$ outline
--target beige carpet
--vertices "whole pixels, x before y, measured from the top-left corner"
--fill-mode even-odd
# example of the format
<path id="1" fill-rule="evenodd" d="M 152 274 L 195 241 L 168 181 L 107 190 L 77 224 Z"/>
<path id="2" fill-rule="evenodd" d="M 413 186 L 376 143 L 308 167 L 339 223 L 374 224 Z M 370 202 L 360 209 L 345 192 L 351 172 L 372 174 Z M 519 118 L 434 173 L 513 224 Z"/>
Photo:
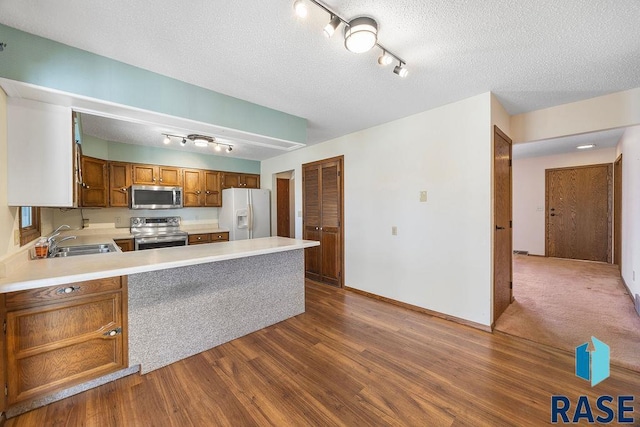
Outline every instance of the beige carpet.
<path id="1" fill-rule="evenodd" d="M 590 340 L 593 335 L 610 346 L 612 364 L 640 371 L 640 318 L 636 313 L 618 272 L 617 267 L 609 264 L 552 258 L 514 255 L 513 291 L 515 300 L 498 320 L 494 329 L 499 331 L 572 352 L 579 345 Z"/>

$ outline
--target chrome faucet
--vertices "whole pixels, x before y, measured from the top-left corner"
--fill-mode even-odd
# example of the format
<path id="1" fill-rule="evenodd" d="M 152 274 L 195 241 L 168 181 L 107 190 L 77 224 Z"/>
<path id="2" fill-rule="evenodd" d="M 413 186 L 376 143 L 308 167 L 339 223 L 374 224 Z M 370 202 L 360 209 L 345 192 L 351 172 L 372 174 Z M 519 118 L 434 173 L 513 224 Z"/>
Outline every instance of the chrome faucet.
<path id="1" fill-rule="evenodd" d="M 60 235 L 61 230 L 66 229 L 70 229 L 70 225 L 61 225 L 55 230 L 47 237 L 47 242 L 49 243 L 48 254 L 49 258 L 53 254 L 59 243 L 67 240 L 76 239 L 78 236 L 66 236 L 58 241 L 55 238 Z"/>

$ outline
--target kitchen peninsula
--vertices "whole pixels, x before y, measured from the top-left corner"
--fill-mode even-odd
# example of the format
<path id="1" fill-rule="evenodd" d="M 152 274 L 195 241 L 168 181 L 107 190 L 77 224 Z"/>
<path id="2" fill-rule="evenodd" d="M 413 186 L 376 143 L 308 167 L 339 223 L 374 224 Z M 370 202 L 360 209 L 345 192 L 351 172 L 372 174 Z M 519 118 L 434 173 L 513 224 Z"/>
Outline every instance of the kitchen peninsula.
<path id="1" fill-rule="evenodd" d="M 0 301 L 11 295 L 48 288 L 58 289 L 58 299 L 76 283 L 123 277 L 122 282 L 127 289 L 128 319 L 124 324 L 128 337 L 128 369 L 139 366 L 141 373 L 146 373 L 304 312 L 304 249 L 320 244 L 316 242 L 277 237 L 265 238 L 121 253 L 121 252 L 79 256 L 61 259 L 46 259 L 29 261 L 0 279 Z M 112 325 L 106 329 L 105 337 L 112 331 Z"/>

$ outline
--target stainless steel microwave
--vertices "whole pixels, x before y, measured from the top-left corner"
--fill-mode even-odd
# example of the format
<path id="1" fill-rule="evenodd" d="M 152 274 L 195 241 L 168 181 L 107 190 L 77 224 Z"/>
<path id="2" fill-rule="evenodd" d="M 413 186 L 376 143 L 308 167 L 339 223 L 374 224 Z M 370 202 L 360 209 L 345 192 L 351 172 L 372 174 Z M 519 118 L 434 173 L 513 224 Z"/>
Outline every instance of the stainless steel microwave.
<path id="1" fill-rule="evenodd" d="M 133 185 L 130 191 L 130 209 L 162 209 L 183 208 L 183 191 L 182 187 L 159 186 Z"/>

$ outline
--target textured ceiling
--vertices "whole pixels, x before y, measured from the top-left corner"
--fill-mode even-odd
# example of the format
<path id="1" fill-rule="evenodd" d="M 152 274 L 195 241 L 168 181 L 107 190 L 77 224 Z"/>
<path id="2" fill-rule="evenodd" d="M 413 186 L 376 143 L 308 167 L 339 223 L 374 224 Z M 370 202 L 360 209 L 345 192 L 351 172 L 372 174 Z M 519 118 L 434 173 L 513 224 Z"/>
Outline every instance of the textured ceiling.
<path id="1" fill-rule="evenodd" d="M 329 41 L 321 33 L 330 16 L 312 5 L 306 22 L 294 17 L 291 0 L 177 1 L 157 0 L 88 2 L 83 0 L 0 0 L 0 23 L 223 93 L 308 119 L 309 145 L 492 90 L 512 115 L 640 86 L 640 36 L 640 0 L 540 0 L 532 1 L 490 0 L 478 1 L 422 0 L 370 1 L 358 0 L 326 0 L 326 4 L 347 19 L 364 14 L 373 17 L 379 22 L 379 41 L 407 61 L 410 72 L 406 79 L 399 78 L 388 68 L 377 66 L 378 51 L 357 55 L 343 49 L 342 26 Z"/>

